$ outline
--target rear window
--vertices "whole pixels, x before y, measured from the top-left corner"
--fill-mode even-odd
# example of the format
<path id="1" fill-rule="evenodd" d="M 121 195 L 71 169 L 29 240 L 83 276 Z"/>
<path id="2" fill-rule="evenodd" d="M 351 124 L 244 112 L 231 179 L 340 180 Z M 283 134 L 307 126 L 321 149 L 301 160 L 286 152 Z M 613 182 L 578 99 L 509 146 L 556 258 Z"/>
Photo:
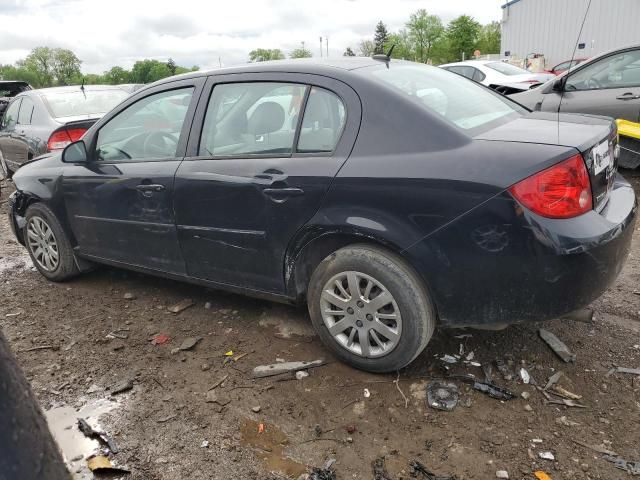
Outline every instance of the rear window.
<path id="1" fill-rule="evenodd" d="M 519 67 L 503 62 L 494 62 L 485 64 L 485 67 L 487 67 L 505 75 L 511 76 L 515 75 L 530 74 L 531 72 Z"/>
<path id="2" fill-rule="evenodd" d="M 85 89 L 84 94 L 79 87 L 77 91 L 50 92 L 42 91 L 45 102 L 49 107 L 54 118 L 90 115 L 101 115 L 109 111 L 129 95 L 126 91 L 119 89 L 97 90 Z"/>
<path id="3" fill-rule="evenodd" d="M 392 64 L 389 69 L 385 66 L 377 66 L 370 69 L 357 70 L 364 74 L 363 70 L 371 73 L 373 78 L 413 99 L 418 104 L 442 117 L 471 136 L 479 134 L 515 119 L 527 112 L 524 108 L 487 88 L 465 78 L 439 68 L 416 64 Z"/>

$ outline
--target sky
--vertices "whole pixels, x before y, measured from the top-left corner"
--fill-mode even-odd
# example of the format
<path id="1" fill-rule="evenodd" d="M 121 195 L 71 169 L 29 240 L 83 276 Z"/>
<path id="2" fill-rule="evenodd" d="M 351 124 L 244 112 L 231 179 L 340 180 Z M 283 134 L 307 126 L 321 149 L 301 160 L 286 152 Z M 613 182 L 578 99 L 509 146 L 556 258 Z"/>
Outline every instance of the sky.
<path id="1" fill-rule="evenodd" d="M 197 65 L 203 69 L 239 64 L 248 61 L 248 53 L 255 48 L 279 48 L 286 54 L 303 43 L 315 56 L 319 56 L 319 37 L 329 38 L 329 56 L 340 56 L 348 45 L 356 51 L 360 40 L 372 38 L 376 23 L 382 20 L 391 32 L 402 28 L 412 13 L 421 8 L 441 17 L 444 23 L 462 14 L 470 15 L 482 24 L 501 19 L 501 0 L 191 0 L 0 0 L 0 64 L 12 63 L 23 58 L 37 45 L 72 49 L 81 60 L 83 73 L 101 73 L 115 64 L 129 69 L 137 59 L 150 58 L 165 61 L 171 57 L 178 65 L 187 66 Z"/>

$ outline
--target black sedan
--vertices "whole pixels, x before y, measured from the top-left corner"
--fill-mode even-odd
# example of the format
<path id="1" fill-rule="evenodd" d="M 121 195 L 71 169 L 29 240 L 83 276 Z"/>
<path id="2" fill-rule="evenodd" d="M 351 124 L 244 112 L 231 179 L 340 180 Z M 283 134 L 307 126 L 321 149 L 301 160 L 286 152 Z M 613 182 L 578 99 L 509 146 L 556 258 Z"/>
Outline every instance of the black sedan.
<path id="1" fill-rule="evenodd" d="M 0 173 L 9 176 L 24 163 L 47 152 L 61 150 L 72 142 L 78 140 L 95 121 L 114 107 L 131 93 L 127 90 L 118 86 L 102 85 L 45 88 L 38 90 L 26 90 L 15 96 L 9 104 L 0 121 Z"/>
<path id="2" fill-rule="evenodd" d="M 424 349 L 437 326 L 489 326 L 555 318 L 591 303 L 614 281 L 627 256 L 636 216 L 636 200 L 631 186 L 616 172 L 617 132 L 612 120 L 590 116 L 532 113 L 497 93 L 448 71 L 419 64 L 362 58 L 334 60 L 268 62 L 166 79 L 140 90 L 90 128 L 80 142 L 22 167 L 13 177 L 17 190 L 11 197 L 11 224 L 41 273 L 52 281 L 62 281 L 101 263 L 285 302 L 308 304 L 311 319 L 322 341 L 341 359 L 357 367 L 375 372 L 392 371 L 407 365 Z"/>

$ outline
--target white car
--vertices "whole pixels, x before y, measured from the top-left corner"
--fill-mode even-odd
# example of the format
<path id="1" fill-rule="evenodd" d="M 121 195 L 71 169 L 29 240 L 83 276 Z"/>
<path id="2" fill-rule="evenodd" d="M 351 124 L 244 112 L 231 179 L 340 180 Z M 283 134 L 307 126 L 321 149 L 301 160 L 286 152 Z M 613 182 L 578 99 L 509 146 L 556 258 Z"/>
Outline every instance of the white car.
<path id="1" fill-rule="evenodd" d="M 496 90 L 504 94 L 510 94 L 525 91 L 537 86 L 555 77 L 555 75 L 546 73 L 533 73 L 521 68 L 499 60 L 489 61 L 474 60 L 441 65 L 440 67 L 452 72 L 459 74 Z"/>

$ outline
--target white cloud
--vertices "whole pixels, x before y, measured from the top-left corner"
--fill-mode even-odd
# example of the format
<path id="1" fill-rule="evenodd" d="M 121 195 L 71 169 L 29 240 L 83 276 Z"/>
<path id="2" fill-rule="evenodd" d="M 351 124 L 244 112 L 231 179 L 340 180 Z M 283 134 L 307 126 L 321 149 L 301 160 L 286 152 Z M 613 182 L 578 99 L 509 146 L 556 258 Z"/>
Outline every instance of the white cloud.
<path id="1" fill-rule="evenodd" d="M 246 62 L 249 51 L 255 48 L 279 48 L 286 52 L 298 47 L 303 40 L 315 56 L 319 56 L 319 36 L 329 37 L 329 56 L 339 56 L 348 45 L 355 49 L 361 40 L 372 36 L 375 25 L 381 19 L 392 32 L 403 27 L 411 13 L 421 8 L 438 15 L 446 22 L 459 15 L 467 14 L 484 23 L 500 18 L 503 0 L 397 0 L 393 2 L 378 0 L 216 0 L 211 1 L 190 0 L 172 1 L 150 0 L 0 0 L 0 63 L 12 63 L 26 56 L 33 47 L 43 45 L 73 49 L 83 62 L 83 72 L 100 73 L 116 64 L 129 68 L 137 60 L 144 58 L 173 59 L 180 65 L 198 65 L 204 68 L 217 66 L 219 59 L 226 65 Z"/>

